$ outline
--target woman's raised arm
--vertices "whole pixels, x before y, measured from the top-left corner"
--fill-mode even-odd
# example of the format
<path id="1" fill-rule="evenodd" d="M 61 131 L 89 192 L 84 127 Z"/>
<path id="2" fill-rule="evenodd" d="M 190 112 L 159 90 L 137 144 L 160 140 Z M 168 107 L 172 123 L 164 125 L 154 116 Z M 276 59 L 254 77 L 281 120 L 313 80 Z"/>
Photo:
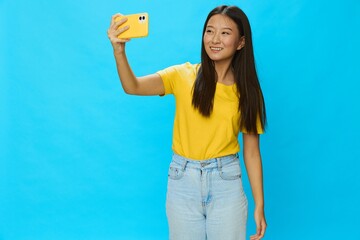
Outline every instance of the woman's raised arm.
<path id="1" fill-rule="evenodd" d="M 116 62 L 117 69 L 120 81 L 124 90 L 127 94 L 140 95 L 163 95 L 165 92 L 164 86 L 161 77 L 157 74 L 152 74 L 142 77 L 136 77 L 133 72 L 128 62 L 125 51 L 125 44 L 131 39 L 119 39 L 117 36 L 131 27 L 124 25 L 128 19 L 124 18 L 118 21 L 115 21 L 116 18 L 122 16 L 121 14 L 116 14 L 112 16 L 110 27 L 107 32 L 109 40 L 110 40 L 114 51 L 114 55 Z"/>

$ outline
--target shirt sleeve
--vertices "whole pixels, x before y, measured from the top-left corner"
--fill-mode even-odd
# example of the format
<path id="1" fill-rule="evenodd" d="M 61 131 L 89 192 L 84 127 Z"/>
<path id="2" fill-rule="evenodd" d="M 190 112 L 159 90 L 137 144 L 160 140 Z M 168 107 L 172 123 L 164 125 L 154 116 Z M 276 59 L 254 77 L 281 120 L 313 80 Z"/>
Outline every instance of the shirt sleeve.
<path id="1" fill-rule="evenodd" d="M 261 126 L 261 121 L 259 116 L 258 115 L 256 123 L 257 133 L 259 134 L 263 134 L 264 132 L 264 130 Z M 244 128 L 240 130 L 242 131 L 241 132 L 246 134 L 247 133 L 248 133 L 246 129 Z"/>
<path id="2" fill-rule="evenodd" d="M 172 94 L 176 95 L 177 93 L 177 88 L 179 92 L 180 91 L 182 91 L 178 88 L 182 88 L 186 82 L 187 79 L 191 79 L 195 76 L 196 76 L 198 70 L 199 64 L 192 64 L 188 62 L 185 62 L 187 63 L 172 66 L 164 69 L 157 72 L 160 76 L 163 82 L 165 90 L 165 94 L 163 95 Z"/>
<path id="3" fill-rule="evenodd" d="M 178 77 L 178 73 L 176 69 L 179 66 L 172 66 L 167 68 L 166 68 L 157 72 L 157 74 L 159 74 L 163 82 L 165 90 L 165 94 L 164 95 L 170 94 L 174 94 L 174 92 L 176 80 Z"/>

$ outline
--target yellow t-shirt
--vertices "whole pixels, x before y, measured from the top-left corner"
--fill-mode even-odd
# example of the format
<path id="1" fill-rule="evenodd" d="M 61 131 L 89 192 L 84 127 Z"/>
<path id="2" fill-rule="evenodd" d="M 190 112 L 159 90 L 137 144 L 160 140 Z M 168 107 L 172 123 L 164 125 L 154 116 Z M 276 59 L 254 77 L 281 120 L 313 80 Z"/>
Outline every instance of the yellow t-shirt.
<path id="1" fill-rule="evenodd" d="M 176 106 L 173 135 L 173 142 L 172 147 L 174 152 L 185 157 L 196 160 L 204 160 L 228 155 L 237 153 L 240 149 L 238 141 L 239 125 L 240 114 L 238 110 L 238 106 L 239 102 L 237 94 L 236 84 L 228 86 L 217 82 L 214 100 L 213 110 L 210 117 L 204 117 L 192 105 L 192 90 L 200 64 L 192 64 L 188 63 L 173 66 L 157 72 L 161 76 L 165 89 L 165 94 L 174 94 Z"/>

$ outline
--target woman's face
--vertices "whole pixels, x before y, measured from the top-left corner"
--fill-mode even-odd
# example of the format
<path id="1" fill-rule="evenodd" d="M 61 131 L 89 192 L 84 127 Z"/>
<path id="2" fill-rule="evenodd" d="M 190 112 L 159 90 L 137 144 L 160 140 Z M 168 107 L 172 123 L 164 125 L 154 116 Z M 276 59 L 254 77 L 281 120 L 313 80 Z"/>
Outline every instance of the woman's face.
<path id="1" fill-rule="evenodd" d="M 208 22 L 205 31 L 203 38 L 203 41 L 206 53 L 207 53 L 210 59 L 216 62 L 223 61 L 231 61 L 236 51 L 240 49 L 244 46 L 245 42 L 243 37 L 240 38 L 240 35 L 236 23 L 230 18 L 224 15 L 220 14 L 216 14 L 211 17 Z"/>

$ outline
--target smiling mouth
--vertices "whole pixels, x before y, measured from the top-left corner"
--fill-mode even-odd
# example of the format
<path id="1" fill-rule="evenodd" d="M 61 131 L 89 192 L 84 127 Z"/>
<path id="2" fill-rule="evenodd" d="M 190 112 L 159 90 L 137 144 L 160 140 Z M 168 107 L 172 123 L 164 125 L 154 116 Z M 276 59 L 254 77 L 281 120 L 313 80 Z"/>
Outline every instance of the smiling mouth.
<path id="1" fill-rule="evenodd" d="M 210 47 L 211 50 L 215 51 L 219 51 L 223 49 L 224 48 L 216 47 Z"/>

